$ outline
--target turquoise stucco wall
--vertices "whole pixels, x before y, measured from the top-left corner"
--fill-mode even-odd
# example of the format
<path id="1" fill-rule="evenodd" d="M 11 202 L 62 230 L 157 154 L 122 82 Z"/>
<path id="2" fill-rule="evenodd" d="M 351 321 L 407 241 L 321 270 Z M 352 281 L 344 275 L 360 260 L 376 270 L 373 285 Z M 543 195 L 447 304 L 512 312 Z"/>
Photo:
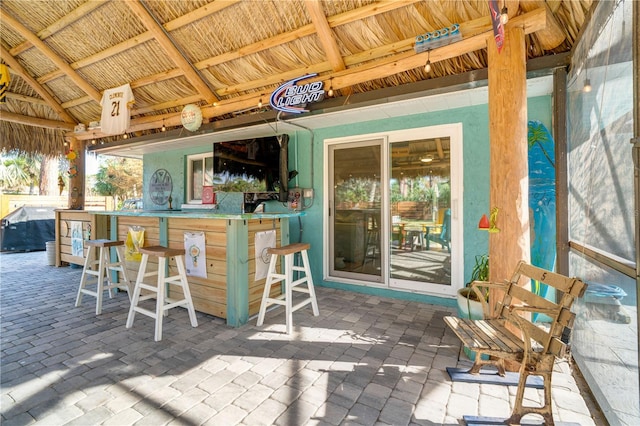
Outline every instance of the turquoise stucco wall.
<path id="1" fill-rule="evenodd" d="M 483 213 L 489 213 L 489 149 L 488 104 L 467 107 L 327 128 L 314 129 L 313 134 L 303 129 L 290 133 L 289 152 L 289 169 L 300 172 L 290 183 L 291 187 L 313 188 L 315 192 L 314 202 L 300 221 L 292 220 L 290 226 L 291 242 L 305 241 L 311 243 L 310 260 L 315 284 L 346 289 L 352 291 L 453 306 L 454 300 L 406 292 L 341 283 L 324 281 L 322 272 L 323 240 L 324 236 L 322 208 L 325 195 L 323 186 L 324 172 L 324 141 L 327 139 L 455 123 L 463 123 L 463 133 L 464 198 L 463 204 L 464 271 L 465 281 L 469 279 L 475 255 L 488 252 L 488 234 L 477 230 L 478 220 Z M 179 206 L 184 201 L 185 167 L 185 156 L 205 152 L 201 150 L 185 149 L 147 155 L 144 159 L 144 174 L 145 184 L 155 169 L 165 168 L 172 174 L 174 186 L 174 206 Z M 528 116 L 530 120 L 538 120 L 551 129 L 551 96 L 545 96 L 528 99 Z M 268 208 L 278 210 L 284 207 L 279 203 L 274 203 Z M 145 207 L 151 204 L 145 192 Z M 177 161 L 181 156 L 183 161 Z"/>
<path id="2" fill-rule="evenodd" d="M 186 158 L 188 155 L 197 154 L 204 152 L 201 148 L 186 148 L 179 151 L 176 150 L 144 155 L 143 160 L 143 183 L 144 187 L 143 200 L 145 209 L 150 209 L 161 210 L 168 209 L 168 205 L 156 205 L 152 202 L 147 190 L 149 181 L 155 170 L 162 169 L 166 169 L 172 177 L 173 187 L 172 197 L 173 199 L 172 205 L 174 209 L 179 208 L 184 203 L 185 197 L 185 193 L 184 188 L 186 184 Z"/>

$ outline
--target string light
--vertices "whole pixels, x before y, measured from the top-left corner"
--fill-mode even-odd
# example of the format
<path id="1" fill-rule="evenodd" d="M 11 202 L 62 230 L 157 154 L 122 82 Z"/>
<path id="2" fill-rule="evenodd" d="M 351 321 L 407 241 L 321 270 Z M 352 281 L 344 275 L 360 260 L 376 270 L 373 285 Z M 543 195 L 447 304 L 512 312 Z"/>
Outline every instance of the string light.
<path id="1" fill-rule="evenodd" d="M 331 78 L 330 81 L 330 87 L 327 94 L 328 94 L 329 97 L 333 97 L 334 95 L 334 91 L 332 86 L 332 82 L 333 78 Z"/>
<path id="2" fill-rule="evenodd" d="M 583 90 L 584 93 L 588 93 L 591 92 L 592 88 L 589 77 L 588 76 L 588 67 L 585 63 L 585 79 L 584 83 Z"/>
<path id="3" fill-rule="evenodd" d="M 167 130 L 165 124 L 165 123 L 163 118 L 162 128 L 161 126 L 161 131 L 164 132 Z"/>
<path id="4" fill-rule="evenodd" d="M 430 50 L 428 50 L 428 54 L 427 61 L 425 65 L 424 69 L 426 73 L 430 73 L 431 71 L 430 53 Z"/>
<path id="5" fill-rule="evenodd" d="M 508 16 L 508 8 L 507 8 L 505 3 L 503 3 L 503 7 L 501 11 L 501 13 L 500 20 L 503 25 L 506 25 L 508 21 L 509 17 Z"/>
<path id="6" fill-rule="evenodd" d="M 126 133 L 123 134 L 123 139 L 128 139 L 128 134 Z"/>
<path id="7" fill-rule="evenodd" d="M 91 141 L 92 146 L 93 145 L 96 145 L 97 141 L 95 137 L 95 133 L 93 133 L 93 137 Z"/>
<path id="8" fill-rule="evenodd" d="M 258 104 L 258 108 L 261 108 L 263 106 L 262 97 L 260 97 Z"/>

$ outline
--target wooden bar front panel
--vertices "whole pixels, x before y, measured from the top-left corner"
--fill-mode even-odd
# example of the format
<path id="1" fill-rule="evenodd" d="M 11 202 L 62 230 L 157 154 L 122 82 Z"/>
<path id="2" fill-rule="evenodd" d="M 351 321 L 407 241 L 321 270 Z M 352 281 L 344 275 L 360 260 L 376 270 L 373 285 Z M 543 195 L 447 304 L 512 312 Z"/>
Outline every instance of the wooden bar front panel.
<path id="1" fill-rule="evenodd" d="M 72 255 L 71 239 L 71 222 L 81 222 L 83 239 L 88 235 L 90 239 L 94 239 L 109 238 L 110 227 L 108 217 L 94 214 L 88 211 L 76 210 L 55 210 L 56 257 L 56 261 L 55 265 L 58 267 L 68 264 L 84 265 L 84 258 L 88 250 L 85 245 L 82 257 Z"/>
<path id="2" fill-rule="evenodd" d="M 195 310 L 223 318 L 227 318 L 227 243 L 226 220 L 220 219 L 174 218 L 168 218 L 168 247 L 184 248 L 184 232 L 204 232 L 205 238 L 207 269 L 207 278 L 188 276 L 189 285 Z M 171 297 L 182 298 L 182 290 L 176 287 L 172 289 Z"/>

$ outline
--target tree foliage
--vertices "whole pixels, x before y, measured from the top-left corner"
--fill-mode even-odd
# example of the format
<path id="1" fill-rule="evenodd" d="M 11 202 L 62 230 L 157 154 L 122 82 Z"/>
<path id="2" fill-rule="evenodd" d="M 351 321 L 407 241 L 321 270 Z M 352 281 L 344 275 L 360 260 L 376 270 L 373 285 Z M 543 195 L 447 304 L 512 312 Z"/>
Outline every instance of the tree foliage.
<path id="1" fill-rule="evenodd" d="M 29 193 L 33 195 L 33 189 L 37 186 L 40 173 L 40 161 L 38 156 L 26 155 L 19 155 L 10 153 L 2 156 L 0 163 L 0 182 L 5 192 L 13 192 L 20 193 L 24 187 L 29 187 Z"/>
<path id="2" fill-rule="evenodd" d="M 103 163 L 99 168 L 95 178 L 94 190 L 98 195 L 105 196 L 113 196 L 116 200 L 117 204 L 126 199 L 140 196 L 142 189 L 142 161 L 133 159 L 123 158 L 110 158 Z"/>

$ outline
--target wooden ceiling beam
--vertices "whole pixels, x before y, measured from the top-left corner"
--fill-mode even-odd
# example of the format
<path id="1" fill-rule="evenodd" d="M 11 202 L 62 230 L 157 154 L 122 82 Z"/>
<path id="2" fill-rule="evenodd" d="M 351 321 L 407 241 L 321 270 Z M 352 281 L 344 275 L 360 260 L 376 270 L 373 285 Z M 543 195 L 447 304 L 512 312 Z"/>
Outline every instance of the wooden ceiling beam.
<path id="1" fill-rule="evenodd" d="M 392 0 L 390 1 L 383 1 L 372 3 L 368 5 L 327 18 L 329 24 L 332 28 L 360 20 L 383 13 L 385 13 L 400 8 L 412 5 L 413 4 L 424 0 Z"/>
<path id="2" fill-rule="evenodd" d="M 312 24 L 308 24 L 292 31 L 281 34 L 243 47 L 234 51 L 227 52 L 220 55 L 197 62 L 195 65 L 198 69 L 202 69 L 217 65 L 237 59 L 290 42 L 297 39 L 308 36 L 314 33 L 315 29 Z"/>
<path id="3" fill-rule="evenodd" d="M 332 67 L 329 61 L 323 61 L 323 62 L 291 70 L 268 77 L 243 83 L 226 87 L 217 91 L 216 92 L 221 96 L 225 96 L 241 92 L 259 88 L 267 87 L 281 83 L 297 77 L 312 73 L 320 74 L 321 73 L 331 72 Z"/>
<path id="4" fill-rule="evenodd" d="M 314 24 L 309 24 L 294 30 L 246 46 L 239 49 L 197 62 L 193 65 L 199 70 L 237 59 L 311 35 L 315 32 Z M 422 0 L 403 0 L 401 1 L 384 1 L 368 5 L 360 8 L 327 18 L 328 23 L 331 28 L 346 24 L 412 4 Z M 98 53 L 71 64 L 72 68 L 77 69 L 83 66 L 87 66 L 124 51 L 138 44 L 152 39 L 151 32 L 146 32 L 131 39 Z M 182 69 L 176 68 L 142 78 L 130 83 L 131 87 L 135 88 L 177 77 L 182 74 Z M 195 21 L 196 15 L 193 15 L 190 21 L 183 21 L 179 26 L 177 21 L 183 18 L 178 18 L 165 24 L 164 29 L 173 30 Z M 57 70 L 37 79 L 42 84 L 64 75 Z M 69 105 L 77 106 L 85 102 L 83 97 L 68 102 Z M 225 0 L 221 2 L 227 7 L 238 2 Z M 217 90 L 216 93 L 222 96 L 226 93 L 234 93 L 237 91 L 223 91 Z M 402 42 L 411 48 L 414 38 Z M 373 59 L 370 56 L 367 60 Z"/>
<path id="5" fill-rule="evenodd" d="M 74 69 L 78 69 L 95 63 L 125 51 L 139 44 L 144 43 L 154 38 L 150 31 L 147 31 L 102 51 L 89 56 L 69 65 Z M 168 32 L 182 27 L 239 2 L 239 0 L 218 0 L 214 3 L 208 4 L 185 15 L 174 20 L 168 22 L 163 26 Z M 57 70 L 40 77 L 38 81 L 42 84 L 63 76 L 62 72 Z M 181 74 L 180 69 L 175 69 L 179 74 Z M 130 85 L 133 89 L 133 84 Z"/>
<path id="6" fill-rule="evenodd" d="M 58 130 L 72 131 L 74 128 L 74 123 L 67 123 L 60 121 L 50 120 L 27 116 L 5 111 L 0 111 L 0 121 L 5 121 L 20 124 L 36 127 Z"/>
<path id="7" fill-rule="evenodd" d="M 106 0 L 93 0 L 84 3 L 74 10 L 57 21 L 37 33 L 37 37 L 42 40 L 72 24 L 79 19 L 85 16 L 94 10 L 100 7 L 108 1 Z M 29 41 L 25 41 L 9 50 L 12 56 L 17 56 L 32 47 L 34 45 Z"/>
<path id="8" fill-rule="evenodd" d="M 551 9 L 544 0 L 537 0 L 533 1 L 530 0 L 526 1 L 521 1 L 520 6 L 523 11 L 527 12 L 541 8 L 545 9 L 547 16 L 546 15 L 547 24 L 546 29 L 536 33 L 536 37 L 539 42 L 541 47 L 546 50 L 550 50 L 556 48 L 564 41 L 566 37 L 564 32 L 555 18 Z"/>
<path id="9" fill-rule="evenodd" d="M 460 56 L 478 50 L 486 48 L 488 38 L 493 41 L 493 33 L 491 29 L 487 31 L 470 37 L 466 37 L 455 43 L 417 54 L 410 51 L 398 54 L 390 58 L 372 62 L 352 70 L 350 69 L 334 73 L 332 83 L 334 89 L 345 87 L 393 75 L 423 66 L 426 62 L 428 56 L 432 63 Z M 546 28 L 546 9 L 538 9 L 518 16 L 509 21 L 506 27 L 522 27 L 526 35 Z"/>
<path id="10" fill-rule="evenodd" d="M 153 35 L 149 30 L 130 39 L 97 53 L 70 64 L 71 68 L 75 70 L 85 67 L 103 60 L 141 44 L 154 39 Z M 55 70 L 38 78 L 38 81 L 42 84 L 44 84 L 61 77 L 65 74 L 59 70 Z"/>
<path id="11" fill-rule="evenodd" d="M 131 115 L 139 115 L 157 111 L 160 110 L 164 110 L 172 108 L 181 107 L 187 104 L 193 103 L 197 103 L 201 98 L 201 96 L 196 94 L 185 98 L 177 99 L 172 100 L 149 106 L 140 108 L 133 108 L 131 111 Z"/>
<path id="12" fill-rule="evenodd" d="M 219 99 L 197 72 L 192 63 L 188 61 L 181 51 L 175 45 L 164 28 L 159 25 L 143 4 L 139 1 L 127 1 L 126 4 L 141 20 L 143 24 L 153 35 L 156 40 L 174 63 L 181 69 L 187 79 L 201 96 L 205 100 L 211 104 Z"/>
<path id="13" fill-rule="evenodd" d="M 64 122 L 76 124 L 77 122 L 58 102 L 51 94 L 32 77 L 26 72 L 22 66 L 4 47 L 0 46 L 0 53 L 2 58 L 6 64 L 32 87 L 61 118 Z"/>
<path id="14" fill-rule="evenodd" d="M 6 96 L 8 99 L 12 99 L 23 102 L 50 107 L 50 105 L 44 100 L 40 98 L 32 97 L 10 92 L 6 92 Z"/>
<path id="15" fill-rule="evenodd" d="M 427 52 L 416 54 L 412 51 L 396 54 L 389 59 L 385 58 L 375 61 L 353 70 L 344 70 L 322 78 L 309 79 L 309 81 L 324 80 L 326 85 L 331 77 L 334 90 L 338 84 L 342 87 L 362 83 L 375 79 L 382 78 L 415 68 L 423 66 L 426 61 Z M 443 60 L 486 48 L 488 40 L 493 41 L 493 34 L 490 28 L 484 32 L 465 38 L 458 42 L 432 50 L 429 57 L 433 62 Z M 255 107 L 263 94 L 253 93 L 219 101 L 216 106 L 202 107 L 202 114 L 205 119 Z M 163 123 L 167 126 L 181 126 L 180 113 L 165 114 L 135 118 L 131 120 L 130 131 L 139 131 L 160 128 Z M 525 35 L 545 28 L 546 12 L 542 9 L 537 10 L 512 19 L 507 25 L 524 27 Z M 92 133 L 85 132 L 72 135 L 80 139 L 91 139 Z M 108 136 L 97 134 L 97 137 Z"/>
<path id="16" fill-rule="evenodd" d="M 204 18 L 220 11 L 235 4 L 240 3 L 240 0 L 217 0 L 212 3 L 207 4 L 165 24 L 164 27 L 167 31 L 172 31 L 190 24 L 200 19 Z"/>
<path id="17" fill-rule="evenodd" d="M 321 44 L 330 63 L 333 71 L 340 71 L 346 69 L 346 66 L 341 54 L 336 40 L 335 35 L 329 25 L 323 10 L 322 5 L 318 0 L 305 0 L 305 5 L 314 25 Z"/>
<path id="18" fill-rule="evenodd" d="M 264 78 L 225 87 L 215 91 L 220 97 L 230 95 L 245 91 L 280 83 L 289 79 L 308 73 L 319 73 L 328 72 L 332 69 L 327 66 L 328 62 L 320 63 Z M 259 42 L 241 49 L 196 63 L 196 68 L 201 69 L 245 56 L 250 52 L 262 50 L 272 43 L 279 44 L 282 40 L 282 35 L 289 35 L 289 41 L 303 36 L 312 34 L 314 30 L 313 25 L 309 24 L 294 31 Z M 412 50 L 415 42 L 415 36 L 403 40 L 344 57 L 345 65 L 350 66 L 388 56 L 397 53 Z M 491 22 L 489 17 L 482 17 L 460 24 L 461 33 L 466 37 L 484 32 L 491 28 Z M 132 88 L 139 87 L 176 77 L 181 74 L 180 69 L 175 69 L 136 80 L 130 84 Z M 361 9 L 366 9 L 369 14 L 373 9 L 379 13 L 388 9 L 383 7 L 373 8 L 377 3 L 356 10 L 357 14 L 348 12 L 337 16 L 350 15 L 350 19 L 362 17 Z M 345 23 L 346 19 L 338 19 L 340 23 Z M 395 5 L 401 2 L 390 2 Z M 329 17 L 330 26 L 333 26 Z"/>
<path id="19" fill-rule="evenodd" d="M 322 73 L 331 71 L 327 61 L 320 63 L 264 78 L 225 87 L 215 91 L 220 96 L 226 96 L 249 90 L 265 87 L 283 82 L 295 77 L 311 73 Z M 413 51 L 413 46 L 415 42 L 415 37 L 411 37 L 406 39 L 344 57 L 344 61 L 347 66 L 359 65 L 359 64 L 402 52 Z M 486 32 L 493 27 L 489 17 L 482 17 L 460 24 L 461 34 L 466 37 Z"/>
<path id="20" fill-rule="evenodd" d="M 0 19 L 4 24 L 9 26 L 27 40 L 31 42 L 35 48 L 43 54 L 68 76 L 76 85 L 94 100 L 99 103 L 101 99 L 101 95 L 96 89 L 83 79 L 61 58 L 48 46 L 34 34 L 14 18 L 4 11 L 0 10 Z"/>

